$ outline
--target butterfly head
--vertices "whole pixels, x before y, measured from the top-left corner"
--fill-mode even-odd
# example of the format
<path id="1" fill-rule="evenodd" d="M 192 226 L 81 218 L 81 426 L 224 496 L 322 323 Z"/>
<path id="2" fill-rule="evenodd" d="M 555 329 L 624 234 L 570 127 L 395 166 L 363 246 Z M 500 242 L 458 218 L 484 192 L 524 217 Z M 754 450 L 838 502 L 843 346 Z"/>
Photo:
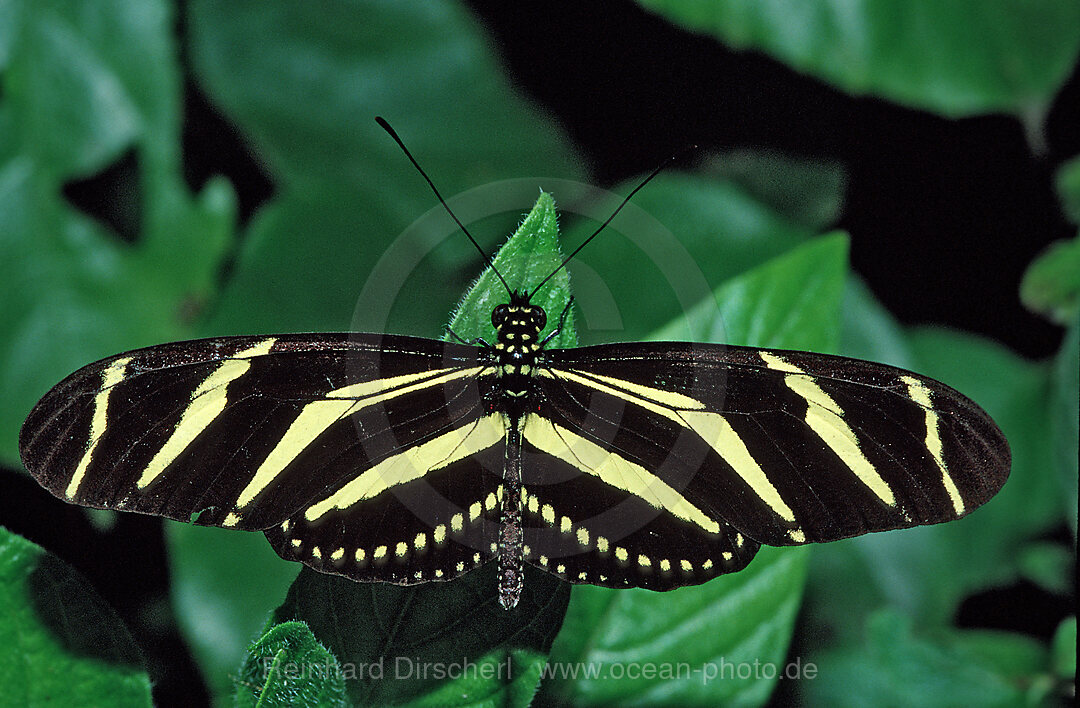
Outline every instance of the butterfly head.
<path id="1" fill-rule="evenodd" d="M 547 324 L 547 316 L 543 308 L 529 303 L 528 296 L 520 293 L 513 293 L 510 303 L 498 305 L 492 312 L 492 323 L 498 335 L 498 341 L 514 341 L 518 344 L 538 341 L 539 334 Z M 519 335 L 531 335 L 523 337 Z"/>

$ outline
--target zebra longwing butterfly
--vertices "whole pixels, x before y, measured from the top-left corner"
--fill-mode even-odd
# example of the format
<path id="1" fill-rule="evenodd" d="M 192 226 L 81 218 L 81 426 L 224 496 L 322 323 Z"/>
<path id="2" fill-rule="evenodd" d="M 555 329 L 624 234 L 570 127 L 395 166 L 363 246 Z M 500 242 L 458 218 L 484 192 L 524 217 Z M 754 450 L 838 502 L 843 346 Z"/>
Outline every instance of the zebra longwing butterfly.
<path id="1" fill-rule="evenodd" d="M 667 590 L 741 570 L 762 545 L 796 545 L 957 519 L 992 498 L 1008 477 L 1010 458 L 1006 439 L 988 415 L 965 396 L 928 377 L 868 361 L 804 352 L 673 342 L 628 343 L 561 349 L 547 346 L 571 307 L 554 317 L 531 301 L 553 272 L 530 290 L 512 289 L 487 259 L 510 296 L 491 313 L 495 342 L 451 342 L 384 334 L 299 334 L 216 338 L 161 345 L 112 356 L 76 371 L 47 393 L 28 416 L 20 435 L 21 460 L 39 482 L 62 500 L 87 506 L 145 513 L 200 524 L 263 532 L 281 557 L 357 580 L 406 584 L 450 579 L 494 559 L 499 565 L 499 601 L 507 609 L 518 604 L 526 562 L 573 583 Z"/>

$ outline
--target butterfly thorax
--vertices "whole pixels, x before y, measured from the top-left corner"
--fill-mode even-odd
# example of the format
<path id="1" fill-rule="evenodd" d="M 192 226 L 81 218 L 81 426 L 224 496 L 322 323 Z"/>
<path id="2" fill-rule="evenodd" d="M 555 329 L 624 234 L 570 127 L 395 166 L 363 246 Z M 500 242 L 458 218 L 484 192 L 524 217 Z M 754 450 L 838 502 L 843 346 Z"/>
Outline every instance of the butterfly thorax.
<path id="1" fill-rule="evenodd" d="M 500 382 L 501 403 L 505 412 L 513 419 L 518 418 L 527 406 L 534 386 L 532 374 L 542 347 L 540 334 L 546 324 L 546 313 L 541 307 L 529 304 L 525 296 L 515 295 L 510 303 L 497 306 L 492 313 L 492 322 L 497 334 L 495 348 L 497 372 Z"/>

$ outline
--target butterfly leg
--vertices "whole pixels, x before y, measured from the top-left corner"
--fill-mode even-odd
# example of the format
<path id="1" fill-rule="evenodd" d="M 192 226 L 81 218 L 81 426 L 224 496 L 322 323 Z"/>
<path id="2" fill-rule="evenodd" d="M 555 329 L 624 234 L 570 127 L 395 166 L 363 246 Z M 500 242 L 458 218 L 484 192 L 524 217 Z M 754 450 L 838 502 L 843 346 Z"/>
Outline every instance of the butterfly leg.
<path id="1" fill-rule="evenodd" d="M 447 329 L 448 333 L 461 344 L 473 346 L 480 345 L 486 348 L 490 348 L 490 345 L 481 337 L 477 337 L 472 340 L 466 340 L 458 335 L 453 330 Z"/>
<path id="2" fill-rule="evenodd" d="M 541 348 L 547 344 L 550 340 L 560 333 L 564 326 L 575 296 L 571 296 L 568 300 L 560 315 L 558 324 L 540 343 Z"/>

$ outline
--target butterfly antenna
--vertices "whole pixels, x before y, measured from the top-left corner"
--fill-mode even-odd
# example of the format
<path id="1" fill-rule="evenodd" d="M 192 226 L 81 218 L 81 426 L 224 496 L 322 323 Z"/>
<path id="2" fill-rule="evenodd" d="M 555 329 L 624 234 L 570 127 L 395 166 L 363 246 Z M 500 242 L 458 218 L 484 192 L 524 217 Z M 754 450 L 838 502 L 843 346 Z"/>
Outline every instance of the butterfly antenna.
<path id="1" fill-rule="evenodd" d="M 538 284 L 529 294 L 530 299 L 536 294 L 543 285 L 561 270 L 587 245 L 602 231 L 606 228 L 615 217 L 639 190 L 640 190 L 661 172 L 669 167 L 685 155 L 697 149 L 698 145 L 691 145 L 676 153 L 668 160 L 657 167 L 632 190 L 606 220 L 586 239 L 573 251 L 567 256 L 561 264 Z"/>
<path id="2" fill-rule="evenodd" d="M 495 267 L 493 259 L 484 250 L 452 211 L 433 182 L 420 165 L 388 122 L 380 116 L 376 116 L 375 120 L 390 136 L 398 145 L 413 165 L 430 187 L 436 197 L 453 220 L 467 237 L 481 255 L 485 263 L 490 267 L 509 294 L 513 295 L 512 291 L 503 277 Z"/>

